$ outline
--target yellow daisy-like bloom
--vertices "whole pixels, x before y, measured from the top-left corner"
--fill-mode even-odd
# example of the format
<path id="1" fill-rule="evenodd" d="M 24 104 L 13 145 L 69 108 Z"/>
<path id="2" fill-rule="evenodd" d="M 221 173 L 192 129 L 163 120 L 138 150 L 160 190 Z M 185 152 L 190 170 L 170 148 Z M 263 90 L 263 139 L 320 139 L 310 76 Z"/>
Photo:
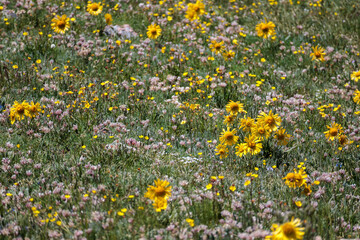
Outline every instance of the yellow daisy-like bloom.
<path id="1" fill-rule="evenodd" d="M 147 35 L 150 39 L 154 39 L 158 38 L 161 34 L 162 31 L 159 25 L 155 24 L 151 24 L 153 25 L 149 25 L 147 29 Z"/>
<path id="2" fill-rule="evenodd" d="M 226 131 L 224 128 L 223 131 L 220 136 L 220 142 L 223 144 L 230 146 L 234 145 L 238 140 L 239 137 L 234 135 L 237 133 L 236 132 L 236 129 L 230 130 L 229 126 Z"/>
<path id="3" fill-rule="evenodd" d="M 236 117 L 236 115 L 230 114 L 231 115 L 224 116 L 224 121 L 222 122 L 228 126 L 232 125 L 235 121 Z"/>
<path id="4" fill-rule="evenodd" d="M 65 15 L 60 16 L 56 15 L 54 19 L 52 19 L 52 21 L 51 26 L 53 30 L 57 33 L 63 34 L 68 30 L 70 29 L 70 22 L 69 24 L 70 19 Z"/>
<path id="5" fill-rule="evenodd" d="M 250 136 L 245 138 L 244 141 L 246 142 L 244 146 L 245 148 L 246 153 L 251 153 L 251 155 L 255 155 L 259 153 L 261 151 L 262 147 L 262 143 L 259 142 L 261 141 L 254 136 L 252 135 Z"/>
<path id="6" fill-rule="evenodd" d="M 281 117 L 276 114 L 275 115 L 271 112 L 273 111 L 271 109 L 267 115 L 265 112 L 263 112 L 261 113 L 257 120 L 259 121 L 257 122 L 261 122 L 269 126 L 271 130 L 272 131 L 276 131 L 281 123 L 282 122 Z"/>
<path id="7" fill-rule="evenodd" d="M 219 42 L 218 42 L 214 40 L 212 41 L 211 42 L 210 47 L 211 51 L 216 53 L 217 54 L 221 53 L 224 49 L 225 48 L 224 43 L 223 41 Z"/>
<path id="8" fill-rule="evenodd" d="M 149 185 L 149 188 L 147 188 L 147 191 L 144 196 L 154 201 L 155 201 L 160 198 L 167 200 L 171 195 L 171 186 L 167 186 L 169 185 L 169 182 L 165 180 L 162 180 L 158 179 L 154 181 L 155 185 L 156 186 Z"/>
<path id="9" fill-rule="evenodd" d="M 197 15 L 199 16 L 204 14 L 205 12 L 205 7 L 204 3 L 200 0 L 197 0 L 195 4 L 191 3 L 188 4 L 188 9 L 189 9 L 193 10 L 196 14 Z"/>
<path id="10" fill-rule="evenodd" d="M 255 127 L 256 126 L 255 124 L 255 120 L 249 117 L 245 117 L 240 120 L 240 122 L 241 124 L 239 128 L 241 129 L 245 132 L 251 132 L 251 128 Z"/>
<path id="11" fill-rule="evenodd" d="M 280 145 L 284 145 L 283 146 L 287 145 L 287 144 L 291 137 L 291 135 L 287 134 L 285 129 L 282 128 L 280 129 L 276 132 L 274 138 L 278 141 L 276 142 Z"/>
<path id="12" fill-rule="evenodd" d="M 227 51 L 226 51 L 222 54 L 224 58 L 226 61 L 230 60 L 235 56 L 235 52 L 231 50 Z"/>
<path id="13" fill-rule="evenodd" d="M 188 20 L 193 21 L 197 19 L 199 19 L 199 15 L 197 14 L 196 13 L 192 8 L 188 8 L 186 12 L 186 15 L 185 16 Z"/>
<path id="14" fill-rule="evenodd" d="M 236 150 L 235 154 L 240 157 L 243 157 L 241 156 L 246 155 L 247 151 L 246 153 L 246 143 L 240 143 L 242 144 L 237 144 L 235 148 L 236 148 Z"/>
<path id="15" fill-rule="evenodd" d="M 341 125 L 336 123 L 332 123 L 331 126 L 327 126 L 328 130 L 329 131 L 324 132 L 325 136 L 328 140 L 332 141 L 339 137 L 343 132 L 343 130 L 341 129 L 343 129 Z"/>
<path id="16" fill-rule="evenodd" d="M 33 104 L 35 103 L 32 101 L 29 106 L 28 109 L 28 114 L 27 116 L 31 118 L 36 117 L 34 116 L 38 115 L 41 110 L 41 108 L 40 103 Z"/>
<path id="17" fill-rule="evenodd" d="M 251 128 L 251 134 L 261 140 L 267 139 L 270 135 L 271 134 L 271 130 L 269 126 L 268 125 L 263 123 L 264 122 L 258 122 L 252 127 Z"/>
<path id="18" fill-rule="evenodd" d="M 235 102 L 231 100 L 230 100 L 228 104 L 226 106 L 226 111 L 234 115 L 235 115 L 242 112 L 246 112 L 243 108 L 243 104 L 239 102 L 240 101 Z"/>
<path id="19" fill-rule="evenodd" d="M 162 210 L 166 210 L 167 206 L 167 200 L 163 198 L 159 198 L 155 200 L 153 204 L 153 206 L 156 211 L 157 212 L 161 212 Z"/>
<path id="20" fill-rule="evenodd" d="M 291 172 L 286 175 L 287 176 L 281 179 L 287 180 L 285 182 L 286 186 L 287 184 L 290 188 L 294 188 L 304 186 L 302 185 L 306 184 L 306 179 L 307 175 L 305 171 L 302 169 L 301 169 L 297 172 L 295 168 L 294 171 L 295 172 Z"/>
<path id="21" fill-rule="evenodd" d="M 10 110 L 10 118 L 12 125 L 15 121 L 15 119 L 19 121 L 23 120 L 26 117 L 24 116 L 28 116 L 29 103 L 26 102 L 26 100 L 21 103 L 20 103 L 16 101 L 15 100 L 14 104 Z"/>
<path id="22" fill-rule="evenodd" d="M 214 154 L 219 155 L 220 159 L 223 159 L 227 157 L 228 155 L 229 150 L 227 149 L 226 145 L 220 144 L 216 146 L 215 152 L 217 152 Z"/>
<path id="23" fill-rule="evenodd" d="M 302 240 L 304 235 L 304 228 L 302 227 L 298 227 L 302 224 L 301 223 L 300 219 L 295 219 L 294 221 L 294 217 L 293 217 L 290 222 L 285 223 L 282 225 L 273 224 L 272 227 L 272 235 L 268 237 L 268 239 L 277 240 Z"/>
<path id="24" fill-rule="evenodd" d="M 102 7 L 101 2 L 95 3 L 89 2 L 87 6 L 87 10 L 90 14 L 95 16 L 99 15 L 102 11 L 103 9 L 103 5 Z"/>
<path id="25" fill-rule="evenodd" d="M 351 75 L 351 80 L 356 81 L 354 82 L 358 82 L 359 79 L 360 81 L 360 70 L 356 72 L 355 70 Z"/>
<path id="26" fill-rule="evenodd" d="M 272 36 L 276 35 L 275 29 L 275 25 L 274 23 L 270 21 L 268 23 L 265 19 L 265 22 L 262 22 L 257 25 L 256 26 L 256 30 L 259 37 L 264 37 L 262 38 L 266 39 Z"/>
<path id="27" fill-rule="evenodd" d="M 325 61 L 324 56 L 327 54 L 323 51 L 325 51 L 325 49 L 321 47 L 317 46 L 316 47 L 312 47 L 313 51 L 314 52 L 310 54 L 310 57 L 312 57 L 312 60 L 315 61 L 321 61 L 321 62 Z"/>
<path id="28" fill-rule="evenodd" d="M 353 96 L 353 101 L 358 104 L 360 104 L 360 91 L 359 90 L 355 90 L 354 95 L 353 93 L 354 98 Z"/>
<path id="29" fill-rule="evenodd" d="M 107 13 L 108 14 L 105 14 L 104 18 L 105 16 L 105 19 L 107 25 L 111 25 L 113 20 L 111 14 Z"/>

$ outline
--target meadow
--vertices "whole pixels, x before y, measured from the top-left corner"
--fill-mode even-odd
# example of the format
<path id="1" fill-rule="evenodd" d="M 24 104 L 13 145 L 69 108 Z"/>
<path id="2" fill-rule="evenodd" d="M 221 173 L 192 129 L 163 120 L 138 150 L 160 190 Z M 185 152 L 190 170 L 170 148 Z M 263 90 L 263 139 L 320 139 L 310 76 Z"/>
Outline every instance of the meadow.
<path id="1" fill-rule="evenodd" d="M 105 0 L 98 2 L 83 0 L 0 0 L 0 239 L 217 239 L 328 240 L 360 238 L 360 37 L 360 0 L 160 0 Z"/>

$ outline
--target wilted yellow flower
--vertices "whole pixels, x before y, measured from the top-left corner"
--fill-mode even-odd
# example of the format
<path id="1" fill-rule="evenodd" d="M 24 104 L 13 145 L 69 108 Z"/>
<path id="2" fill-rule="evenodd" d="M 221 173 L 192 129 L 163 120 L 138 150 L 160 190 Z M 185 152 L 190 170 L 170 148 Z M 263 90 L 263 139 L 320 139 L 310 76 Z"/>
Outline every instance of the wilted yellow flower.
<path id="1" fill-rule="evenodd" d="M 274 138 L 278 141 L 276 142 L 280 145 L 284 145 L 283 146 L 287 145 L 287 144 L 291 137 L 291 135 L 287 134 L 285 129 L 282 128 L 280 129 L 276 132 Z"/>

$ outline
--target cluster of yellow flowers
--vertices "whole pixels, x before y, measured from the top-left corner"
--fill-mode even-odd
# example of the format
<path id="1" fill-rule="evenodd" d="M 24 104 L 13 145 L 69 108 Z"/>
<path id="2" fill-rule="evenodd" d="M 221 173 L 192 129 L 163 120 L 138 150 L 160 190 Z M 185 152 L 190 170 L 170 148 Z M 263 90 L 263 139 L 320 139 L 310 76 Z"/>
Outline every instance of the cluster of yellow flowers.
<path id="1" fill-rule="evenodd" d="M 276 114 L 273 114 L 271 109 L 267 115 L 264 111 L 257 117 L 256 122 L 253 118 L 244 116 L 244 117 L 240 119 L 240 129 L 249 136 L 244 138 L 245 143 L 236 144 L 236 155 L 240 157 L 247 154 L 256 155 L 261 151 L 262 147 L 261 141 L 268 139 L 272 133 L 275 133 L 274 137 L 279 145 L 286 145 L 292 136 L 286 133 L 285 129 L 279 127 L 282 121 L 280 117 Z M 219 155 L 220 159 L 226 158 L 229 151 L 227 147 L 234 145 L 238 142 L 239 137 L 235 135 L 237 131 L 235 127 L 232 131 L 229 127 L 235 123 L 239 113 L 247 113 L 243 108 L 243 103 L 230 101 L 226 107 L 226 111 L 230 114 L 225 116 L 224 123 L 228 126 L 226 131 L 224 128 L 220 137 L 220 144 L 216 148 L 216 155 Z"/>
<path id="2" fill-rule="evenodd" d="M 21 103 L 15 101 L 13 106 L 11 107 L 10 112 L 10 118 L 11 124 L 14 124 L 15 120 L 21 121 L 22 120 L 26 117 L 25 116 L 32 118 L 39 114 L 39 113 L 41 110 L 41 108 L 40 103 L 36 103 L 36 104 L 32 101 L 30 104 L 25 101 L 27 100 L 25 100 Z"/>
<path id="3" fill-rule="evenodd" d="M 329 126 L 327 126 L 328 129 L 329 130 L 324 132 L 325 136 L 328 140 L 333 141 L 336 139 L 337 139 L 340 145 L 344 146 L 353 142 L 349 140 L 349 139 L 344 133 L 343 128 L 341 125 L 334 122 Z"/>
<path id="4" fill-rule="evenodd" d="M 147 198 L 151 199 L 153 202 L 154 200 L 153 205 L 156 211 L 159 212 L 166 209 L 167 207 L 167 201 L 168 199 L 171 195 L 171 186 L 168 186 L 169 182 L 165 180 L 162 180 L 158 179 L 154 181 L 155 185 L 156 186 L 149 185 L 149 188 L 147 188 L 147 191 L 144 196 Z"/>
<path id="5" fill-rule="evenodd" d="M 258 24 L 256 26 L 255 30 L 257 31 L 257 35 L 265 39 L 271 38 L 273 40 L 277 39 L 276 38 L 276 33 L 275 29 L 276 25 L 273 22 L 265 20 L 265 21 Z M 319 46 L 314 46 L 316 47 L 312 47 L 313 51 L 310 55 L 311 58 L 312 56 L 312 61 L 320 62 L 324 62 L 325 61 L 324 56 L 326 55 L 325 50 L 325 49 Z M 357 74 L 357 79 L 359 79 L 360 77 L 360 70 Z M 355 71 L 352 76 L 352 80 L 353 79 L 353 75 L 357 73 Z"/>
<path id="6" fill-rule="evenodd" d="M 197 3 L 189 3 L 188 6 L 185 17 L 191 21 L 198 19 L 201 15 L 205 14 L 205 7 L 204 3 L 200 0 L 199 0 L 195 2 Z"/>
<path id="7" fill-rule="evenodd" d="M 56 33 L 65 34 L 66 31 L 70 29 L 70 18 L 68 18 L 65 14 L 61 16 L 57 15 L 52 19 L 51 27 Z M 101 13 L 103 9 L 103 4 L 102 6 L 101 2 L 95 3 L 89 1 L 87 5 L 87 12 L 88 12 L 92 15 L 96 16 L 100 14 Z M 107 13 L 104 17 L 107 25 L 111 25 L 113 20 L 111 14 Z"/>

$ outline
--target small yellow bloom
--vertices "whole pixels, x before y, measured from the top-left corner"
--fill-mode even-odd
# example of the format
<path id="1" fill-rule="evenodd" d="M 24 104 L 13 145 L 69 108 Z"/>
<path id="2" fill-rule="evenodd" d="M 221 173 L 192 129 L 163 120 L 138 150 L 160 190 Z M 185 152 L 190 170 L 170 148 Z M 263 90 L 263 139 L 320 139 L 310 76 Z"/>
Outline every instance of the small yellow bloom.
<path id="1" fill-rule="evenodd" d="M 195 223 L 194 225 L 194 220 L 189 218 L 188 219 L 187 217 L 186 222 L 188 222 L 188 224 L 192 227 L 194 227 Z"/>

